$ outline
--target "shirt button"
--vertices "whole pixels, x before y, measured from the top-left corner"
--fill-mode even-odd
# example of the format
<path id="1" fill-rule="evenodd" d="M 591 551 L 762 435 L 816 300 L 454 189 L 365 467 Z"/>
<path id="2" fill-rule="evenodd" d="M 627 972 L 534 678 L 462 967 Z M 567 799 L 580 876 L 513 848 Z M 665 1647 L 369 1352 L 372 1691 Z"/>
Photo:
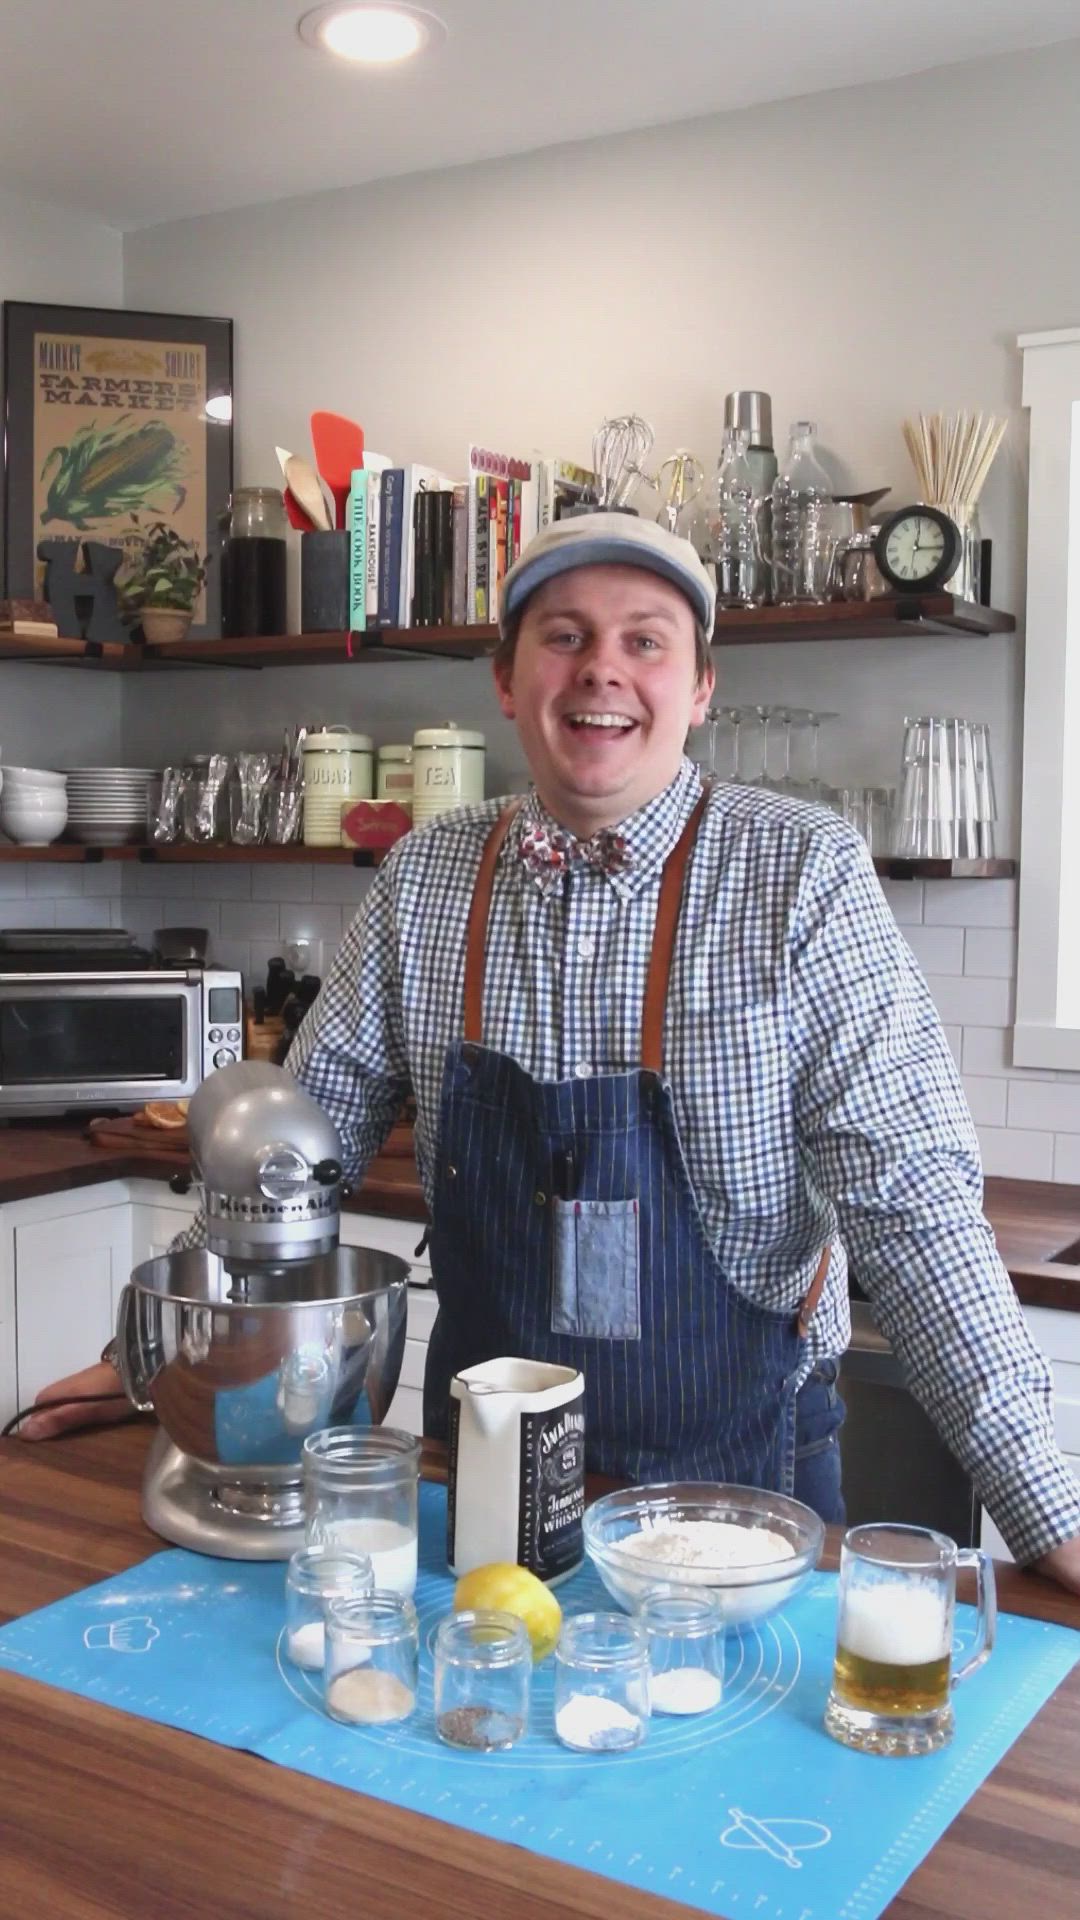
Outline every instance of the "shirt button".
<path id="1" fill-rule="evenodd" d="M 578 938 L 577 950 L 580 957 L 586 959 L 592 958 L 595 952 L 595 940 L 593 936 L 584 935 Z"/>
<path id="2" fill-rule="evenodd" d="M 590 1077 L 592 1069 L 588 1063 L 580 1062 L 576 1065 L 574 1070 L 576 1077 L 584 1079 Z"/>

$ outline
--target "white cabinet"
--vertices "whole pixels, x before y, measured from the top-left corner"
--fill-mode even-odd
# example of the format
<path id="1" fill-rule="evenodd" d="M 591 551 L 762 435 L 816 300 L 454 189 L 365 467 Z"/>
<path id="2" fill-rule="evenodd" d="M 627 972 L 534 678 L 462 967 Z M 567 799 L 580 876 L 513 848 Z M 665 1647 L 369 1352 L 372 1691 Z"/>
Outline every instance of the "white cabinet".
<path id="1" fill-rule="evenodd" d="M 131 1209 L 122 1183 L 106 1183 L 102 1186 L 17 1204 L 3 1210 L 5 1252 L 13 1267 L 15 1323 L 15 1383 L 18 1406 L 28 1406 L 42 1387 L 93 1362 L 114 1330 L 117 1301 L 131 1268 Z M 5 1418 L 16 1409 L 9 1405 Z"/>
<path id="2" fill-rule="evenodd" d="M 198 1201 L 194 1188 L 189 1195 L 163 1197 L 161 1185 L 147 1181 L 132 1181 L 130 1185 L 132 1221 L 132 1267 L 167 1253 L 174 1238 L 190 1226 L 197 1211 Z"/>
<path id="3" fill-rule="evenodd" d="M 1033 1307 L 1023 1309 L 1033 1338 L 1050 1361 L 1054 1380 L 1055 1433 L 1058 1443 L 1080 1482 L 1080 1313 Z M 980 1544 L 998 1558 L 1012 1559 L 998 1530 L 987 1514 L 983 1515 Z"/>

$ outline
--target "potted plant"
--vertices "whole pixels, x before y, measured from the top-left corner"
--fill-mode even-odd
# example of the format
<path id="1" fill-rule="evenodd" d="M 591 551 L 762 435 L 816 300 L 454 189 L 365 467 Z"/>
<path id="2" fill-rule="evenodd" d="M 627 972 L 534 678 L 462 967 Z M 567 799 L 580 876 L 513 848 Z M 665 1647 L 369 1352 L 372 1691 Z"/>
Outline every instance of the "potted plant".
<path id="1" fill-rule="evenodd" d="M 125 617 L 139 624 L 148 643 L 183 639 L 191 622 L 199 593 L 206 576 L 206 566 L 196 546 L 162 521 L 148 528 L 133 571 L 122 589 Z"/>

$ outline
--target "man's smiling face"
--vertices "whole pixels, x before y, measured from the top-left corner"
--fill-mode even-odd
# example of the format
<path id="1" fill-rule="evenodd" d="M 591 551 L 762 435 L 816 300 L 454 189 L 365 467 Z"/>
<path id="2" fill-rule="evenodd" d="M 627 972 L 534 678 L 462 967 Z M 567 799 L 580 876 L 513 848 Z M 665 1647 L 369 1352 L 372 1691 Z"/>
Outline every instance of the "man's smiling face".
<path id="1" fill-rule="evenodd" d="M 697 676 L 694 615 L 684 593 L 649 571 L 635 566 L 602 565 L 577 568 L 546 583 L 533 594 L 524 608 L 512 663 L 495 666 L 496 685 L 502 711 L 515 721 L 540 798 L 555 818 L 580 838 L 621 821 L 665 789 L 678 771 L 688 729 L 702 723 L 714 685 L 712 667 L 700 681 Z"/>

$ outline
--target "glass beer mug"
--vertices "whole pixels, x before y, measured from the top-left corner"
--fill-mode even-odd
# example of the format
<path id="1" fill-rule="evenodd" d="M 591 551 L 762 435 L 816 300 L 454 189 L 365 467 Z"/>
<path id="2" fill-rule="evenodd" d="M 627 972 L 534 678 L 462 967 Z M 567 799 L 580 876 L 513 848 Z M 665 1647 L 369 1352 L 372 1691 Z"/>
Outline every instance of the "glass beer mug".
<path id="1" fill-rule="evenodd" d="M 891 1755 L 931 1753 L 947 1745 L 955 1728 L 951 1691 L 988 1659 L 995 1641 L 996 1589 L 992 1560 L 981 1550 L 959 1549 L 951 1539 L 927 1528 L 877 1523 L 851 1528 L 844 1536 L 841 1554 L 836 1658 L 825 1718 L 825 1729 L 840 1742 L 864 1752 Z M 953 1634 L 957 1571 L 972 1567 L 977 1573 L 977 1628 L 975 1648 L 962 1666 L 953 1670 Z"/>

